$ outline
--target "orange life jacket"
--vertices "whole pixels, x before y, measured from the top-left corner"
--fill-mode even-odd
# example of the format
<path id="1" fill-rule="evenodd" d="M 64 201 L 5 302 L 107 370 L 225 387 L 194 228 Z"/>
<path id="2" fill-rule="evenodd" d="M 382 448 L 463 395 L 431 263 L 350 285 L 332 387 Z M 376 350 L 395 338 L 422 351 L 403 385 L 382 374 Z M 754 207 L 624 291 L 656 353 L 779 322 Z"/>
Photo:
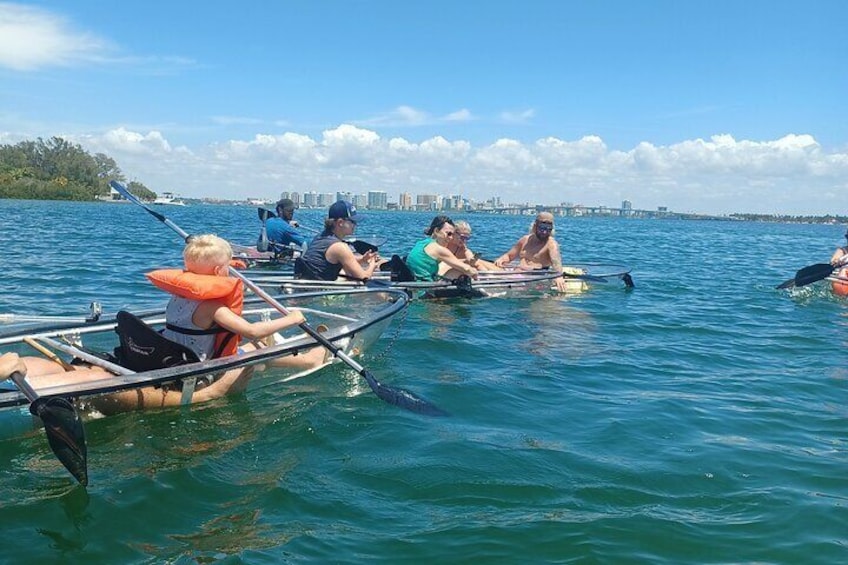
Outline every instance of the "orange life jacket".
<path id="1" fill-rule="evenodd" d="M 153 285 L 169 293 L 186 299 L 199 301 L 214 300 L 218 301 L 240 316 L 243 308 L 244 291 L 242 281 L 236 278 L 197 274 L 177 269 L 162 269 L 150 272 L 145 275 Z M 222 357 L 237 354 L 240 337 L 230 331 L 220 328 L 215 341 L 215 357 Z"/>
<path id="2" fill-rule="evenodd" d="M 831 281 L 832 289 L 833 293 L 840 296 L 844 296 L 848 295 L 848 268 L 843 268 L 838 271 L 836 275 L 839 280 Z"/>

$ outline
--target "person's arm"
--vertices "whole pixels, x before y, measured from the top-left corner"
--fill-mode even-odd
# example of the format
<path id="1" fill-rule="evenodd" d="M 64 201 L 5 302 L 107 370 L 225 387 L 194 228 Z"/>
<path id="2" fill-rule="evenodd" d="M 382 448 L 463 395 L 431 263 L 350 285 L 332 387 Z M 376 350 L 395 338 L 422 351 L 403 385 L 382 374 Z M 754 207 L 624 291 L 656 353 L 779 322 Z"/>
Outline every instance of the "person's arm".
<path id="1" fill-rule="evenodd" d="M 551 269 L 555 272 L 561 275 L 553 280 L 557 288 L 561 292 L 565 292 L 567 289 L 565 278 L 562 274 L 563 272 L 562 259 L 558 244 L 555 239 L 550 238 L 548 244 L 548 252 L 551 264 Z"/>
<path id="2" fill-rule="evenodd" d="M 839 266 L 847 260 L 846 254 L 842 248 L 838 248 L 834 253 L 830 261 L 831 264 L 835 266 Z"/>
<path id="3" fill-rule="evenodd" d="M 425 252 L 432 257 L 459 271 L 467 274 L 473 277 L 477 277 L 477 270 L 463 260 L 456 257 L 451 251 L 434 241 L 425 247 Z"/>
<path id="4" fill-rule="evenodd" d="M 332 263 L 341 264 L 346 275 L 352 279 L 365 280 L 370 278 L 379 263 L 379 257 L 376 252 L 368 252 L 361 256 L 362 263 L 359 262 L 348 244 L 343 242 L 332 243 L 326 253 L 326 259 Z"/>
<path id="5" fill-rule="evenodd" d="M 518 258 L 525 241 L 528 236 L 523 236 L 508 251 L 495 260 L 495 265 L 501 268 Z"/>
<path id="6" fill-rule="evenodd" d="M 287 222 L 287 230 L 289 238 L 297 245 L 302 247 L 306 241 L 306 237 L 299 232 L 294 228 L 298 226 L 297 222 L 293 221 Z"/>
<path id="7" fill-rule="evenodd" d="M 4 380 L 10 377 L 12 373 L 19 372 L 26 377 L 27 371 L 26 363 L 15 353 L 11 352 L 10 353 L 6 353 L 0 356 L 0 380 Z"/>
<path id="8" fill-rule="evenodd" d="M 220 326 L 249 340 L 258 340 L 290 327 L 298 325 L 306 321 L 301 311 L 292 310 L 287 315 L 267 321 L 250 322 L 223 305 L 215 303 L 212 320 Z"/>

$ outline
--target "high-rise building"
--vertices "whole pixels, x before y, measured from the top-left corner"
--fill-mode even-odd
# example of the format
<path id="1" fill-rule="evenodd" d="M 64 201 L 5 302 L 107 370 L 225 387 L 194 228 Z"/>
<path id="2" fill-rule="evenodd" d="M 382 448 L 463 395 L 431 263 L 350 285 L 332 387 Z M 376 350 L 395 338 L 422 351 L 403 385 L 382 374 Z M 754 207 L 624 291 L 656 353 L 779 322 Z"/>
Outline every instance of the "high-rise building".
<path id="1" fill-rule="evenodd" d="M 288 191 L 282 191 L 280 194 L 280 199 L 290 199 L 298 208 L 301 204 L 301 196 L 299 192 L 293 191 L 292 192 Z"/>
<path id="2" fill-rule="evenodd" d="M 303 194 L 303 206 L 309 208 L 314 208 L 319 206 L 318 199 L 318 194 L 314 191 L 310 191 Z"/>
<path id="3" fill-rule="evenodd" d="M 404 210 L 411 210 L 413 207 L 413 203 L 412 194 L 408 192 L 405 192 L 400 194 L 399 201 L 399 209 Z"/>
<path id="4" fill-rule="evenodd" d="M 419 194 L 416 198 L 416 209 L 423 211 L 432 211 L 438 209 L 438 203 L 439 199 L 438 195 L 426 194 Z"/>
<path id="5" fill-rule="evenodd" d="M 383 191 L 369 191 L 367 197 L 367 208 L 375 210 L 381 210 L 386 209 L 387 201 L 387 193 Z"/>
<path id="6" fill-rule="evenodd" d="M 368 203 L 367 196 L 363 194 L 354 195 L 351 201 L 356 207 L 362 209 L 366 208 Z"/>

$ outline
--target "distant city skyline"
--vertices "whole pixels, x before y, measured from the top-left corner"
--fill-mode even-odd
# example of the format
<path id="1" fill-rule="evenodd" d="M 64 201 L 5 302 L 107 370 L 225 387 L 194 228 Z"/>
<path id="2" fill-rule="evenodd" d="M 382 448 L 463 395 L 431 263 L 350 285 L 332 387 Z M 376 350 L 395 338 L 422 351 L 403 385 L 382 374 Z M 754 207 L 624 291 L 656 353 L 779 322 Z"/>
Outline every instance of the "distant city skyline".
<path id="1" fill-rule="evenodd" d="M 286 199 L 291 200 L 297 207 L 312 208 L 326 208 L 338 200 L 345 200 L 362 209 L 375 210 L 444 211 L 460 210 L 465 211 L 496 211 L 549 209 L 568 209 L 571 215 L 595 215 L 616 214 L 624 216 L 645 212 L 645 210 L 634 209 L 631 200 L 623 200 L 619 207 L 568 202 L 551 203 L 523 202 L 504 202 L 500 196 L 494 196 L 481 202 L 455 193 L 451 195 L 400 193 L 396 201 L 390 200 L 387 191 L 369 191 L 365 193 L 354 193 L 343 191 L 321 193 L 317 191 L 282 191 L 279 196 L 279 200 Z M 669 212 L 668 207 L 660 206 L 652 212 L 663 213 Z M 258 202 L 262 199 L 248 198 L 251 203 Z M 277 201 L 267 201 L 271 204 Z"/>

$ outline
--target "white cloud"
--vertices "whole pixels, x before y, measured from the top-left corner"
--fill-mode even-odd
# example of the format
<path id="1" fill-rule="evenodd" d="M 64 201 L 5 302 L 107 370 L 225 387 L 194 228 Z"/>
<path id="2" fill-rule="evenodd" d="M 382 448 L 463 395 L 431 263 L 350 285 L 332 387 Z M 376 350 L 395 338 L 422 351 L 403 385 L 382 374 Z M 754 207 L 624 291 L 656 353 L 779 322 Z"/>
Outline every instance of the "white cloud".
<path id="1" fill-rule="evenodd" d="M 259 125 L 265 123 L 261 119 L 237 116 L 213 116 L 211 119 L 213 123 L 224 126 L 239 125 Z"/>
<path id="2" fill-rule="evenodd" d="M 463 123 L 472 121 L 476 119 L 470 110 L 463 108 L 449 113 L 440 117 L 433 116 L 428 113 L 406 105 L 401 105 L 393 110 L 367 119 L 355 121 L 355 125 L 367 127 L 411 127 L 424 126 L 445 123 Z"/>
<path id="3" fill-rule="evenodd" d="M 507 123 L 518 124 L 524 124 L 530 122 L 535 115 L 535 109 L 528 109 L 523 111 L 517 112 L 507 111 L 501 112 L 500 116 L 501 120 Z"/>
<path id="4" fill-rule="evenodd" d="M 442 119 L 446 122 L 467 122 L 475 119 L 471 112 L 467 109 L 464 108 L 457 111 L 450 113 Z"/>
<path id="5" fill-rule="evenodd" d="M 661 146 L 644 141 L 628 151 L 610 150 L 598 135 L 568 141 L 549 136 L 530 143 L 504 138 L 483 146 L 437 136 L 417 142 L 400 137 L 383 138 L 375 131 L 344 123 L 322 133 L 319 139 L 293 132 L 276 135 L 259 134 L 248 140 L 234 140 L 198 148 L 173 147 L 159 131 L 139 133 L 121 127 L 97 136 L 70 138 L 92 151 L 101 151 L 115 158 L 127 175 L 159 191 L 178 187 L 183 196 L 241 198 L 248 195 L 275 198 L 283 190 L 351 191 L 386 190 L 394 199 L 399 192 L 455 194 L 482 200 L 497 194 L 506 202 L 571 203 L 616 206 L 625 198 L 644 210 L 666 205 L 672 210 L 710 213 L 751 212 L 813 214 L 848 213 L 848 152 L 825 152 L 811 135 L 789 134 L 774 140 L 737 140 L 728 133 Z"/>
<path id="6" fill-rule="evenodd" d="M 119 47 L 111 40 L 77 28 L 72 21 L 59 14 L 37 7 L 21 4 L 0 2 L 0 66 L 17 71 L 35 71 L 52 67 L 69 67 L 90 64 L 101 65 L 105 64 L 132 67 L 135 71 L 150 74 L 169 74 L 181 69 L 198 66 L 195 60 L 187 57 L 168 55 L 128 55 L 120 53 Z"/>
<path id="7" fill-rule="evenodd" d="M 109 131 L 101 138 L 104 149 L 116 152 L 146 155 L 153 157 L 160 157 L 172 152 L 171 146 L 159 131 L 152 131 L 146 134 L 129 131 L 123 128 Z"/>
<path id="8" fill-rule="evenodd" d="M 22 71 L 29 71 L 48 66 L 67 66 L 83 62 L 90 62 L 96 60 L 112 47 L 107 40 L 89 33 L 75 29 L 65 18 L 35 7 L 10 3 L 0 3 L 0 66 Z"/>

